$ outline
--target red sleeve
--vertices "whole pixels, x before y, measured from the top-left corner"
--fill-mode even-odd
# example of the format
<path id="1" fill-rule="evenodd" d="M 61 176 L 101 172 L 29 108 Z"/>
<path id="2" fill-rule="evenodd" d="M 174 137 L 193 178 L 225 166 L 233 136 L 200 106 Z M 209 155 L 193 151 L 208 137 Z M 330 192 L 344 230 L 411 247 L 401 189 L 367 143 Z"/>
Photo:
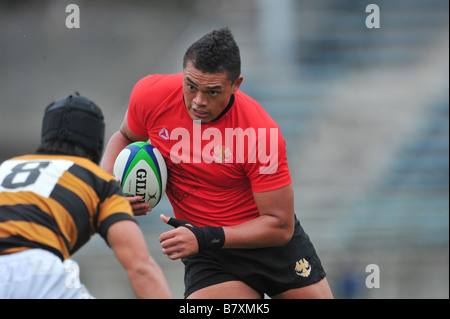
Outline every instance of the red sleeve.
<path id="1" fill-rule="evenodd" d="M 137 82 L 132 91 L 130 97 L 129 105 L 127 113 L 127 119 L 128 125 L 133 133 L 142 137 L 148 137 L 148 130 L 152 124 L 152 116 L 155 110 L 174 90 L 182 85 L 182 74 L 164 75 L 157 74 L 147 76 Z"/>
<path id="2" fill-rule="evenodd" d="M 258 130 L 258 140 L 256 154 L 256 163 L 246 163 L 246 173 L 250 180 L 253 192 L 262 192 L 274 190 L 289 185 L 291 182 L 291 178 L 288 166 L 284 139 L 278 127 L 274 127 L 270 128 L 266 128 L 264 136 L 264 130 Z"/>

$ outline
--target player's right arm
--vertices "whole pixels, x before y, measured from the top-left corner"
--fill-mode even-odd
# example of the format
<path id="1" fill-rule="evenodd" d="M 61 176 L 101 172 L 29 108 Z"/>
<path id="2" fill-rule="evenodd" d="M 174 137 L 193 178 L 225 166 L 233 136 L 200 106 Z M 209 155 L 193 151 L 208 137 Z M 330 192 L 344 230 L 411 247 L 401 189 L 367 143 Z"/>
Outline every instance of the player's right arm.
<path id="1" fill-rule="evenodd" d="M 135 134 L 132 131 L 129 127 L 127 120 L 127 114 L 126 114 L 118 132 L 113 134 L 109 141 L 107 145 L 100 164 L 101 168 L 108 172 L 112 174 L 115 160 L 122 149 L 131 143 L 139 141 L 147 141 L 149 137 L 142 137 Z"/>
<path id="2" fill-rule="evenodd" d="M 129 127 L 127 120 L 127 114 L 126 114 L 120 128 L 117 132 L 113 134 L 109 141 L 107 145 L 101 161 L 100 167 L 111 174 L 112 174 L 115 160 L 120 152 L 128 145 L 134 142 L 141 141 L 147 141 L 149 137 L 142 137 L 135 134 L 132 131 Z M 129 197 L 127 198 L 131 205 L 136 216 L 145 214 L 152 209 L 148 203 L 138 203 L 142 198 L 140 195 L 135 197 Z"/>
<path id="3" fill-rule="evenodd" d="M 163 273 L 160 268 L 148 252 L 144 237 L 138 225 L 134 221 L 124 220 L 115 223 L 110 226 L 107 235 L 108 242 L 115 254 L 117 258 L 125 269 L 128 275 L 132 287 L 137 297 L 141 299 L 147 298 L 158 299 L 163 299 L 172 298 L 169 288 Z"/>

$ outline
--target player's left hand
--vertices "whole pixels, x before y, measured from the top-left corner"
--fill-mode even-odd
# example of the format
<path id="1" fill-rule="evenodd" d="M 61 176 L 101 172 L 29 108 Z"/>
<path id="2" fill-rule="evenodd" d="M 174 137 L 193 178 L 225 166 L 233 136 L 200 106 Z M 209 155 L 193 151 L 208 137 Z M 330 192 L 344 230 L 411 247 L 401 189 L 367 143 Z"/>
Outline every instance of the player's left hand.
<path id="1" fill-rule="evenodd" d="M 159 239 L 162 248 L 162 252 L 168 256 L 168 258 L 174 260 L 185 257 L 198 252 L 198 243 L 196 237 L 192 231 L 185 227 L 178 227 L 174 229 L 166 232 L 161 235 Z M 164 223 L 169 223 L 171 218 L 161 214 L 160 217 Z"/>

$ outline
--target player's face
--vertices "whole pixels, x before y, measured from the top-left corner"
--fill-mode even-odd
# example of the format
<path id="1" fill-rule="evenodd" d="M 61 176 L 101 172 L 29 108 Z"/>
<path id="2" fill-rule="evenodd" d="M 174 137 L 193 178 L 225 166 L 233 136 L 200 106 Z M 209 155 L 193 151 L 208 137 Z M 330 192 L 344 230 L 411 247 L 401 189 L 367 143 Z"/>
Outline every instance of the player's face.
<path id="1" fill-rule="evenodd" d="M 191 62 L 188 62 L 184 70 L 183 88 L 185 104 L 188 112 L 192 120 L 199 120 L 203 124 L 209 123 L 218 117 L 224 111 L 228 104 L 232 95 L 237 91 L 242 81 L 242 76 L 233 83 L 229 80 L 226 72 L 214 74 L 204 73 L 195 68 Z"/>

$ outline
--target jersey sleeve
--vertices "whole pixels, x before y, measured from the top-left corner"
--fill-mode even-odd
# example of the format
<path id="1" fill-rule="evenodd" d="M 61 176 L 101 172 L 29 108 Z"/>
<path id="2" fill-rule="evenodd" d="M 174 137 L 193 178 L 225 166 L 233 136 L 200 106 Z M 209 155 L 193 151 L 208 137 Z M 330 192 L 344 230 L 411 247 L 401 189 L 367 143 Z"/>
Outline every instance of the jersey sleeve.
<path id="1" fill-rule="evenodd" d="M 157 74 L 147 76 L 138 81 L 131 92 L 128 110 L 127 113 L 127 123 L 132 132 L 137 135 L 143 137 L 148 137 L 148 130 L 152 125 L 155 112 L 164 100 L 178 87 L 182 86 L 182 74 L 163 75 Z"/>
<path id="2" fill-rule="evenodd" d="M 267 128 L 263 134 L 258 134 L 258 140 L 256 152 L 256 159 L 255 163 L 246 163 L 245 170 L 251 184 L 253 192 L 264 192 L 278 189 L 288 185 L 292 182 L 287 161 L 285 141 L 278 127 L 270 127 L 272 128 Z"/>
<path id="3" fill-rule="evenodd" d="M 131 93 L 130 97 L 129 106 L 127 112 L 127 121 L 128 125 L 132 132 L 139 136 L 143 137 L 147 137 L 148 135 L 145 123 L 147 118 L 150 114 L 151 105 L 152 101 L 150 92 L 146 92 L 146 87 L 149 91 L 152 80 L 152 76 L 147 76 L 136 83 Z"/>
<path id="4" fill-rule="evenodd" d="M 136 221 L 134 219 L 132 209 L 128 201 L 123 195 L 119 185 L 113 180 L 106 184 L 105 188 L 102 193 L 96 217 L 96 222 L 94 219 L 96 230 L 105 240 L 107 243 L 107 233 L 110 226 L 119 221 L 126 220 Z"/>

